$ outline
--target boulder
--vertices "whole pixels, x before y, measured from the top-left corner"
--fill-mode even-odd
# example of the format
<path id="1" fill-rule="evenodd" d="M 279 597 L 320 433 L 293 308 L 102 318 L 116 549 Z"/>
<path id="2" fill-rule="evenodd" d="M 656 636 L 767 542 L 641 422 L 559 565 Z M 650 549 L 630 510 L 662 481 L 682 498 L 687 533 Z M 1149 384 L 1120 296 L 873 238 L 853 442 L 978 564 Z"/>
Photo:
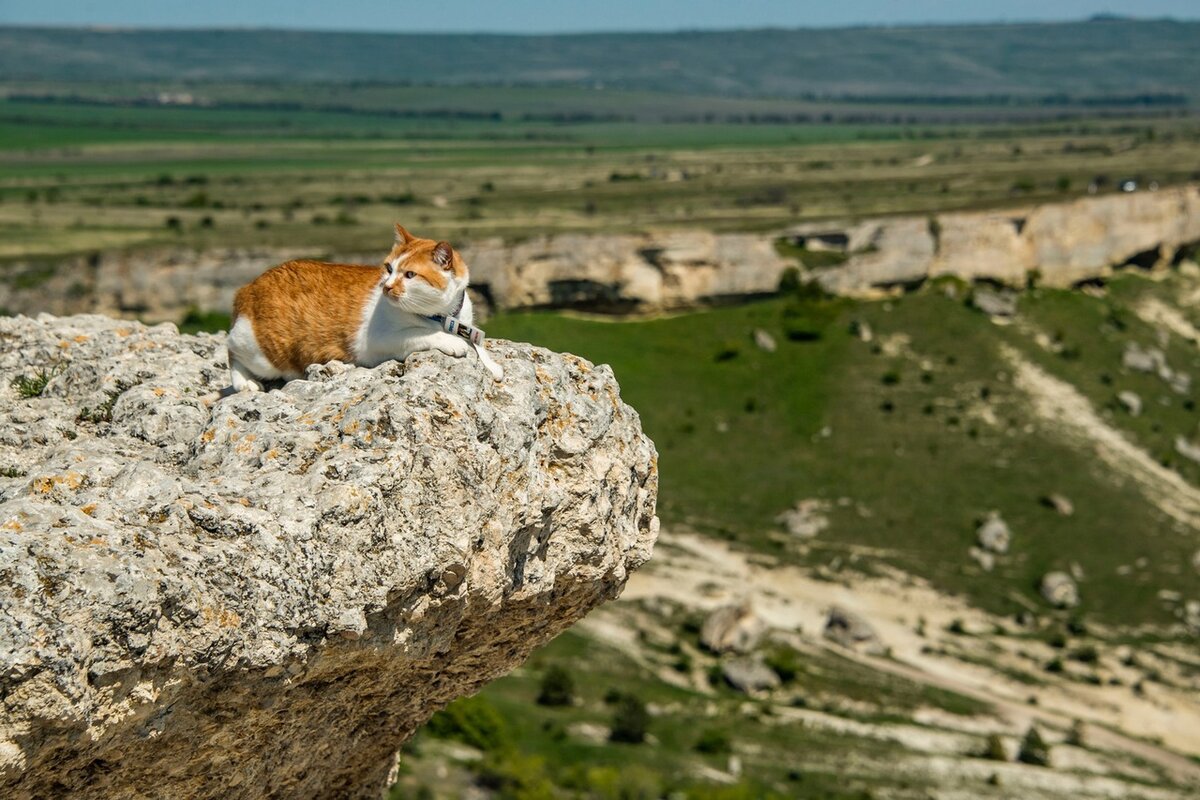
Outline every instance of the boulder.
<path id="1" fill-rule="evenodd" d="M 968 551 L 969 556 L 978 563 L 981 568 L 987 572 L 991 572 L 995 566 L 995 553 L 978 547 L 971 547 Z"/>
<path id="2" fill-rule="evenodd" d="M 799 538 L 813 538 L 830 525 L 827 514 L 831 505 L 825 500 L 811 498 L 798 501 L 794 507 L 776 516 L 776 522 L 784 527 L 790 534 Z"/>
<path id="3" fill-rule="evenodd" d="M 977 530 L 976 537 L 979 546 L 985 550 L 993 553 L 1002 554 L 1008 551 L 1011 539 L 1011 533 L 1007 524 L 998 513 L 993 511 Z"/>
<path id="4" fill-rule="evenodd" d="M 1043 598 L 1051 605 L 1058 608 L 1072 608 L 1079 604 L 1079 592 L 1076 582 L 1069 574 L 1059 571 L 1054 571 L 1045 575 L 1040 582 L 1040 592 Z"/>
<path id="5" fill-rule="evenodd" d="M 775 338 L 770 333 L 765 330 L 759 328 L 754 330 L 753 335 L 754 342 L 758 348 L 766 352 L 772 353 L 776 351 L 777 345 Z"/>
<path id="6" fill-rule="evenodd" d="M 180 336 L 171 324 L 149 327 L 99 317 L 0 318 L 0 462 L 0 545 L 0 797 L 136 798 L 379 797 L 400 746 L 437 709 L 511 669 L 595 606 L 619 593 L 629 573 L 649 557 L 656 535 L 656 454 L 608 368 L 527 345 L 488 343 L 507 375 L 498 385 L 474 361 L 425 352 L 371 370 L 330 363 L 271 392 L 234 395 L 207 407 L 198 398 L 225 385 L 223 336 Z M 17 375 L 49 377 L 40 395 L 22 399 L 10 384 Z"/>
<path id="7" fill-rule="evenodd" d="M 1072 516 L 1074 513 L 1074 504 L 1069 498 L 1059 493 L 1051 493 L 1043 498 L 1043 504 L 1063 516 Z"/>
<path id="8" fill-rule="evenodd" d="M 1166 361 L 1165 354 L 1157 348 L 1150 347 L 1144 349 L 1136 343 L 1130 341 L 1123 352 L 1122 359 L 1122 366 L 1133 371 L 1148 373 L 1157 373 L 1166 367 Z"/>
<path id="9" fill-rule="evenodd" d="M 734 652 L 739 653 L 749 653 L 759 644 L 766 630 L 766 624 L 753 610 L 749 603 L 741 603 L 718 608 L 705 619 L 698 637 L 702 646 L 714 653 Z"/>
<path id="10" fill-rule="evenodd" d="M 829 611 L 823 634 L 828 639 L 847 648 L 862 648 L 870 652 L 882 652 L 882 643 L 873 627 L 860 615 L 842 606 L 835 605 Z"/>
<path id="11" fill-rule="evenodd" d="M 1200 463 L 1200 445 L 1193 442 L 1187 438 L 1181 435 L 1176 435 L 1174 442 L 1174 448 L 1177 453 L 1194 462 Z"/>
<path id="12" fill-rule="evenodd" d="M 748 657 L 741 657 L 724 661 L 721 666 L 722 674 L 727 683 L 735 689 L 747 694 L 769 691 L 782 685 L 779 676 L 759 659 Z"/>
<path id="13" fill-rule="evenodd" d="M 1004 291 L 992 289 L 985 286 L 976 286 L 972 292 L 971 297 L 972 304 L 978 309 L 989 316 L 1005 318 L 1015 316 L 1017 312 L 1017 294 L 1010 290 Z"/>
<path id="14" fill-rule="evenodd" d="M 1117 397 L 1118 401 L 1126 410 L 1132 416 L 1139 416 L 1143 408 L 1142 398 L 1135 392 L 1125 390 L 1118 393 Z"/>

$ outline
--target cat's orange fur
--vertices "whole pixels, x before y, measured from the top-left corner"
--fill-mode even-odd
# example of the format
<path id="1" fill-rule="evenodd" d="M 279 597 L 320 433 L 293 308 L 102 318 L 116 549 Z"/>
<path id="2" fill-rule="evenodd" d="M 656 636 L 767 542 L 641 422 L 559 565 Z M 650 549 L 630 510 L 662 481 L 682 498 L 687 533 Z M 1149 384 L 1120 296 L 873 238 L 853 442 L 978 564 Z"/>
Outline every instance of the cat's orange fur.
<path id="1" fill-rule="evenodd" d="M 233 322 L 243 315 L 252 318 L 259 347 L 279 371 L 302 373 L 308 365 L 336 360 L 351 363 L 356 357 L 354 343 L 362 322 L 361 313 L 369 295 L 383 279 L 385 267 L 329 263 L 307 260 L 295 260 L 273 267 L 235 294 Z M 414 272 L 441 290 L 447 283 L 440 261 L 448 254 L 454 274 L 460 278 L 466 276 L 466 268 L 460 256 L 448 243 L 414 237 L 402 226 L 396 225 L 397 240 L 384 262 L 406 255 L 402 269 Z M 386 292 L 395 298 L 404 295 L 404 284 L 399 281 Z"/>

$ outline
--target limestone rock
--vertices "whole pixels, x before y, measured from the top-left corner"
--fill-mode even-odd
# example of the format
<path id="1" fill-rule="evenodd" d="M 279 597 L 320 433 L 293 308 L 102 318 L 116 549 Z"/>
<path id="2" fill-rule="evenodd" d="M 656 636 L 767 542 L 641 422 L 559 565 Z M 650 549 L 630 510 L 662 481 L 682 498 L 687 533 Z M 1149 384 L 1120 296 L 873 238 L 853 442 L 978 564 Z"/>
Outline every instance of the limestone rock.
<path id="1" fill-rule="evenodd" d="M 331 363 L 268 393 L 229 396 L 207 409 L 198 398 L 225 385 L 223 336 L 179 336 L 171 324 L 149 328 L 99 317 L 0 318 L 0 462 L 26 474 L 0 478 L 0 766 L 0 797 L 114 798 L 379 797 L 396 750 L 434 711 L 520 664 L 530 652 L 621 589 L 630 571 L 648 559 L 656 534 L 656 455 L 633 410 L 621 402 L 610 368 L 526 345 L 489 342 L 507 377 L 497 385 L 475 363 L 426 352 L 370 370 Z M 52 376 L 41 395 L 23 400 L 9 384 L 14 376 L 40 370 Z"/>
<path id="2" fill-rule="evenodd" d="M 972 293 L 971 301 L 974 306 L 987 315 L 994 317 L 1014 317 L 1017 312 L 1017 297 L 1016 292 L 995 290 L 984 286 L 977 286 Z"/>
<path id="3" fill-rule="evenodd" d="M 819 499 L 811 498 L 798 501 L 794 507 L 782 513 L 776 517 L 776 522 L 783 526 L 790 534 L 799 538 L 813 538 L 829 526 L 829 520 L 827 516 L 830 506 L 829 502 Z"/>
<path id="4" fill-rule="evenodd" d="M 1152 192 L 1127 193 L 997 212 L 956 212 L 927 217 L 878 218 L 849 223 L 810 223 L 763 234 L 680 230 L 618 235 L 565 233 L 510 242 L 491 237 L 458 244 L 470 268 L 478 307 L 502 310 L 533 307 L 583 307 L 596 311 L 650 311 L 695 307 L 726 299 L 774 294 L 784 272 L 796 263 L 777 254 L 773 241 L 779 236 L 804 240 L 809 248 L 846 252 L 847 262 L 813 271 L 812 277 L 827 291 L 848 295 L 869 295 L 913 286 L 942 275 L 1022 289 L 1036 272 L 1041 285 L 1064 288 L 1109 275 L 1119 267 L 1152 268 L 1169 262 L 1184 247 L 1200 240 L 1200 187 L 1189 185 Z M 217 249 L 201 252 L 175 248 L 93 254 L 49 264 L 42 260 L 9 264 L 9 276 L 32 275 L 37 279 L 0 281 L 0 306 L 15 311 L 96 312 L 153 318 L 181 318 L 188 308 L 227 311 L 237 288 L 270 266 L 290 258 L 318 256 L 359 263 L 377 263 L 382 252 L 323 254 L 280 249 Z"/>
<path id="5" fill-rule="evenodd" d="M 1147 267 L 1162 259 L 1164 245 L 1170 248 L 1194 239 L 1200 218 L 1196 215 L 1196 187 L 1183 187 L 1176 190 L 1111 195 L 1042 206 L 1030 212 L 1022 232 L 1032 249 L 1033 259 L 1045 285 L 1064 289 L 1084 280 L 1106 276 L 1116 267 L 1132 261 Z"/>
<path id="6" fill-rule="evenodd" d="M 837 294 L 856 294 L 874 287 L 901 287 L 919 284 L 928 277 L 935 246 L 928 220 L 924 218 L 895 218 L 866 223 L 850 234 L 850 250 L 854 254 L 845 264 L 813 271 L 820 285 L 827 291 Z"/>
<path id="7" fill-rule="evenodd" d="M 1011 539 L 1011 532 L 1007 524 L 997 512 L 991 512 L 988 517 L 978 529 L 976 533 L 976 538 L 980 547 L 993 553 L 1003 554 L 1008 551 Z"/>
<path id="8" fill-rule="evenodd" d="M 990 572 L 994 569 L 996 561 L 995 558 L 995 553 L 978 547 L 971 547 L 968 551 L 969 556 L 978 563 L 981 568 L 986 572 Z"/>
<path id="9" fill-rule="evenodd" d="M 723 677 L 730 686 L 744 693 L 750 694 L 767 691 L 777 688 L 782 684 L 778 675 L 760 660 L 750 657 L 739 657 L 724 662 L 721 666 Z"/>
<path id="10" fill-rule="evenodd" d="M 1194 443 L 1184 436 L 1176 435 L 1174 442 L 1174 447 L 1177 453 L 1194 462 L 1200 463 L 1200 445 Z"/>
<path id="11" fill-rule="evenodd" d="M 1143 408 L 1143 404 L 1140 396 L 1132 391 L 1125 390 L 1118 393 L 1117 398 L 1119 402 L 1131 416 L 1139 416 Z"/>
<path id="12" fill-rule="evenodd" d="M 1059 493 L 1051 493 L 1043 498 L 1043 504 L 1047 507 L 1052 509 L 1061 515 L 1068 517 L 1074 515 L 1074 504 L 1069 498 Z"/>
<path id="13" fill-rule="evenodd" d="M 1069 574 L 1059 571 L 1047 573 L 1042 579 L 1040 585 L 1040 593 L 1047 602 L 1058 608 L 1071 608 L 1078 605 L 1079 599 L 1078 587 L 1075 581 Z"/>
<path id="14" fill-rule="evenodd" d="M 1122 364 L 1125 368 L 1144 373 L 1156 373 L 1166 366 L 1165 354 L 1161 350 L 1152 347 L 1144 349 L 1135 343 L 1129 342 L 1122 355 Z"/>
<path id="15" fill-rule="evenodd" d="M 930 277 L 947 275 L 969 280 L 985 279 L 1016 288 L 1023 288 L 1035 266 L 1029 242 L 1020 235 L 1024 220 L 1019 213 L 1005 214 L 976 214 L 958 213 L 942 214 L 937 217 L 938 237 L 937 253 L 930 266 Z"/>
<path id="16" fill-rule="evenodd" d="M 759 644 L 766 630 L 766 624 L 753 610 L 747 602 L 718 608 L 705 619 L 698 637 L 702 646 L 714 653 L 734 652 L 739 653 L 749 653 Z"/>
<path id="17" fill-rule="evenodd" d="M 770 333 L 765 330 L 759 328 L 754 330 L 753 337 L 755 343 L 757 347 L 766 352 L 772 353 L 776 351 L 777 345 L 775 338 Z"/>
<path id="18" fill-rule="evenodd" d="M 877 633 L 867 620 L 860 615 L 844 607 L 835 605 L 830 609 L 823 632 L 824 636 L 834 642 L 848 648 L 863 648 L 870 652 L 882 651 L 882 643 Z"/>

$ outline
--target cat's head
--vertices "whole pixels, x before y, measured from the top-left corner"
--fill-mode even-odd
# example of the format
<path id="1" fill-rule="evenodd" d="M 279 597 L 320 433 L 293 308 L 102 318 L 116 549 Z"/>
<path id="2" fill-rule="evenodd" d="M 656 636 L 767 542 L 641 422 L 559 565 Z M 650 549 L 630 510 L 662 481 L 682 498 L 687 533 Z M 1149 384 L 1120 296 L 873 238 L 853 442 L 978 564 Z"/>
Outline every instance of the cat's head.
<path id="1" fill-rule="evenodd" d="M 419 238 L 412 235 L 400 224 L 395 225 L 395 244 L 383 263 L 382 285 L 385 298 L 396 307 L 409 312 L 425 315 L 450 313 L 460 294 L 468 284 L 468 269 L 460 256 L 448 242 Z"/>

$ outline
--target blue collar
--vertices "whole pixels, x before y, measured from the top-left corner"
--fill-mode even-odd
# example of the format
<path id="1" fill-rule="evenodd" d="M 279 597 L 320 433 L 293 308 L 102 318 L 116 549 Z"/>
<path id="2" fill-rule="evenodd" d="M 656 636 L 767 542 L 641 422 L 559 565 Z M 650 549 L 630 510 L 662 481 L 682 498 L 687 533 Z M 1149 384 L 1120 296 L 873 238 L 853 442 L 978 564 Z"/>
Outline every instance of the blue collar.
<path id="1" fill-rule="evenodd" d="M 454 310 L 449 314 L 428 315 L 426 318 L 437 323 L 446 332 L 460 337 L 476 345 L 482 345 L 485 335 L 483 330 L 460 322 L 457 317 L 465 303 L 465 288 L 459 296 Z"/>

